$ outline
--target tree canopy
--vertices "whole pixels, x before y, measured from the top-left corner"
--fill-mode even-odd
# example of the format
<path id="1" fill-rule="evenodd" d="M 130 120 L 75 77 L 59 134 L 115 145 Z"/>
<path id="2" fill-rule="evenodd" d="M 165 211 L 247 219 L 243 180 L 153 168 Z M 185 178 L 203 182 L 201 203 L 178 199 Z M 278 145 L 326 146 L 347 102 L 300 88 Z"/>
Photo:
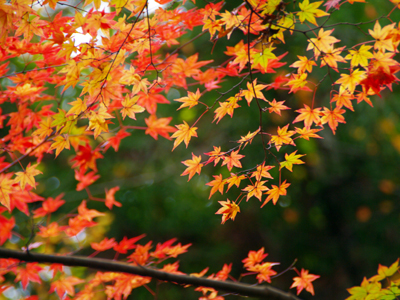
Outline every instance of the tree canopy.
<path id="1" fill-rule="evenodd" d="M 271 299 L 295 299 L 315 295 L 314 285 L 325 285 L 360 273 L 354 268 L 391 259 L 389 268 L 379 264 L 377 276 L 359 278 L 360 285 L 343 291 L 349 299 L 395 299 L 400 296 L 398 262 L 386 245 L 399 245 L 397 196 L 399 183 L 400 124 L 396 115 L 400 107 L 395 101 L 400 37 L 400 1 L 329 0 L 325 1 L 238 0 L 225 2 L 190 0 L 33 1 L 14 0 L 0 2 L 0 265 L 0 295 L 6 299 L 35 299 L 48 295 L 64 299 L 125 299 L 136 292 L 145 297 L 223 299 L 231 294 Z M 362 231 L 368 240 L 369 248 L 362 248 L 351 240 Z M 341 259 L 334 280 L 325 275 L 335 267 L 336 259 Z M 163 282 L 181 286 L 179 290 L 162 290 Z M 206 255 L 209 240 L 220 244 L 212 253 Z M 236 261 L 225 261 L 226 248 L 232 249 L 228 258 Z M 180 261 L 193 265 L 185 270 Z M 321 244 L 313 249 L 316 239 Z"/>

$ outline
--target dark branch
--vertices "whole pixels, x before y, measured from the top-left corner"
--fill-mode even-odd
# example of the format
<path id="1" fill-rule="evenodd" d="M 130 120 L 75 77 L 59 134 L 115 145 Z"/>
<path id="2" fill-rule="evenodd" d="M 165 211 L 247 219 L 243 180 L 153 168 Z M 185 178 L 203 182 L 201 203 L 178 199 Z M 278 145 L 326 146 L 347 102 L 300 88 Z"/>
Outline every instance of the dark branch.
<path id="1" fill-rule="evenodd" d="M 159 280 L 181 284 L 210 287 L 222 291 L 239 294 L 245 296 L 249 296 L 272 300 L 301 300 L 290 293 L 285 292 L 270 286 L 257 286 L 236 282 L 220 281 L 186 275 L 178 275 L 164 272 L 154 269 L 146 267 L 129 265 L 125 263 L 102 259 L 90 258 L 75 256 L 59 256 L 44 254 L 40 254 L 0 248 L 0 257 L 7 258 L 13 258 L 27 262 L 50 263 L 57 263 L 69 266 L 77 266 L 90 268 L 103 271 L 120 272 L 155 278 Z"/>

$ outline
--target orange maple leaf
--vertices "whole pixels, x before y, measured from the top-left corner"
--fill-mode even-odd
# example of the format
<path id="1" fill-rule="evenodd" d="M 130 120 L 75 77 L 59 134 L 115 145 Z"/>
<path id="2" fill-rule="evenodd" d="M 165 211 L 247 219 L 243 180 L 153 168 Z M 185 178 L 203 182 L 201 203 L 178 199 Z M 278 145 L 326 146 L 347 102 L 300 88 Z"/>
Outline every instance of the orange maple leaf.
<path id="1" fill-rule="evenodd" d="M 181 175 L 182 176 L 189 174 L 188 182 L 193 176 L 196 173 L 200 175 L 201 169 L 203 166 L 203 164 L 201 162 L 201 155 L 197 156 L 195 156 L 192 152 L 192 159 L 190 160 L 182 161 L 182 163 L 188 167 Z"/>
<path id="2" fill-rule="evenodd" d="M 39 273 L 42 269 L 43 268 L 38 265 L 38 263 L 28 263 L 23 267 L 19 267 L 17 272 L 16 273 L 15 283 L 21 281 L 22 286 L 25 291 L 29 282 L 34 282 L 41 283 L 41 279 L 40 278 Z"/>
<path id="3" fill-rule="evenodd" d="M 253 267 L 255 265 L 262 262 L 264 259 L 264 258 L 268 256 L 268 252 L 264 254 L 264 247 L 263 247 L 258 251 L 249 251 L 248 255 L 249 256 L 241 261 L 243 262 L 245 268 Z"/>
<path id="4" fill-rule="evenodd" d="M 272 188 L 265 193 L 269 195 L 262 205 L 261 208 L 265 205 L 272 199 L 274 205 L 276 205 L 276 204 L 278 200 L 281 195 L 283 196 L 287 194 L 286 188 L 290 186 L 290 183 L 286 183 L 286 180 L 278 186 L 274 185 L 272 185 Z"/>
<path id="5" fill-rule="evenodd" d="M 170 140 L 171 138 L 168 133 L 176 132 L 176 128 L 173 127 L 168 125 L 172 119 L 172 117 L 164 118 L 160 118 L 158 119 L 156 115 L 150 115 L 150 117 L 145 119 L 145 122 L 148 127 L 145 131 L 145 134 L 148 134 L 157 140 L 159 135 L 165 138 Z"/>
<path id="6" fill-rule="evenodd" d="M 263 185 L 267 181 L 258 181 L 253 185 L 248 185 L 245 189 L 244 187 L 243 191 L 248 192 L 246 201 L 247 201 L 252 197 L 254 196 L 261 201 L 262 193 L 264 191 L 270 190 L 269 189 L 269 188 Z"/>
<path id="7" fill-rule="evenodd" d="M 304 121 L 304 123 L 306 128 L 310 128 L 313 122 L 317 125 L 321 125 L 320 115 L 319 117 L 321 108 L 317 108 L 311 109 L 308 105 L 304 104 L 304 108 L 295 111 L 300 113 L 293 122 L 294 123 L 305 120 Z"/>
<path id="8" fill-rule="evenodd" d="M 106 194 L 105 205 L 111 210 L 113 205 L 118 206 L 116 207 L 120 207 L 123 205 L 119 202 L 115 201 L 115 196 L 114 196 L 116 192 L 120 189 L 119 186 L 115 186 L 117 187 L 114 187 L 109 190 L 106 189 Z"/>
<path id="9" fill-rule="evenodd" d="M 76 285 L 85 282 L 84 280 L 78 278 L 73 276 L 70 276 L 66 278 L 62 277 L 57 280 L 52 282 L 50 288 L 49 293 L 56 292 L 60 299 L 64 299 L 64 298 L 67 294 L 71 296 L 75 296 L 75 290 L 74 285 Z"/>
<path id="10" fill-rule="evenodd" d="M 294 133 L 295 135 L 295 131 L 287 131 L 288 129 L 289 124 L 287 124 L 287 125 L 281 128 L 278 125 L 277 133 L 279 134 L 275 135 L 273 135 L 272 134 L 270 143 L 275 143 L 275 146 L 277 150 L 278 152 L 283 144 L 290 144 L 295 145 L 292 138 L 291 137 Z"/>
<path id="11" fill-rule="evenodd" d="M 217 191 L 219 191 L 221 194 L 222 196 L 223 192 L 224 186 L 226 183 L 226 179 L 225 181 L 222 177 L 222 174 L 218 175 L 213 175 L 214 179 L 214 180 L 205 185 L 212 186 L 212 188 L 210 192 L 209 198 Z"/>
<path id="12" fill-rule="evenodd" d="M 270 113 L 274 112 L 279 115 L 281 115 L 281 110 L 286 110 L 290 109 L 290 108 L 282 104 L 286 101 L 281 101 L 277 102 L 274 98 L 272 102 L 268 101 L 267 102 L 272 106 L 268 108 L 268 109 Z"/>
<path id="13" fill-rule="evenodd" d="M 234 202 L 231 203 L 229 199 L 226 200 L 228 201 L 218 201 L 222 207 L 215 213 L 218 214 L 222 214 L 222 219 L 221 224 L 224 224 L 228 219 L 232 219 L 233 222 L 238 212 L 240 212 L 240 207 Z"/>
<path id="14" fill-rule="evenodd" d="M 297 288 L 297 294 L 298 296 L 303 289 L 304 289 L 314 295 L 314 290 L 313 286 L 311 282 L 315 280 L 320 277 L 319 275 L 309 274 L 307 273 L 310 271 L 302 269 L 300 274 L 298 275 L 301 277 L 295 277 L 293 278 L 294 282 L 290 288 L 298 287 Z"/>
<path id="15" fill-rule="evenodd" d="M 336 107 L 335 109 L 331 110 L 325 107 L 324 108 L 323 116 L 321 119 L 322 124 L 328 123 L 328 124 L 334 135 L 336 129 L 338 125 L 338 123 L 346 123 L 344 117 L 341 115 L 346 112 L 345 110 L 340 108 L 341 107 Z"/>
<path id="16" fill-rule="evenodd" d="M 226 164 L 228 169 L 230 172 L 233 166 L 240 168 L 242 168 L 242 166 L 239 160 L 246 156 L 238 154 L 239 150 L 235 151 L 233 151 L 228 155 L 222 157 L 223 161 L 222 166 Z"/>

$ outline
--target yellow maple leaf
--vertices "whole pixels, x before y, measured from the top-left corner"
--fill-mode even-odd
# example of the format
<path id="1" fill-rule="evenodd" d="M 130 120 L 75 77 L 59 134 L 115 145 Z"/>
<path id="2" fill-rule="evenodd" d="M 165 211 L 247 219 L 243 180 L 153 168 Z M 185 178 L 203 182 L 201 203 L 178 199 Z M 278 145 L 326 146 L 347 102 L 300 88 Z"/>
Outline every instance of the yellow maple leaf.
<path id="1" fill-rule="evenodd" d="M 97 137 L 102 131 L 107 132 L 108 132 L 108 124 L 111 122 L 107 119 L 114 118 L 114 117 L 107 112 L 107 108 L 102 104 L 100 104 L 99 110 L 95 111 L 91 111 L 88 113 L 89 123 L 87 130 L 93 130 L 94 128 L 94 137 L 97 138 Z"/>
<path id="2" fill-rule="evenodd" d="M 357 66 L 359 65 L 364 67 L 368 66 L 368 59 L 372 58 L 373 54 L 371 52 L 367 51 L 372 48 L 372 46 L 362 45 L 361 46 L 358 50 L 349 50 L 349 54 L 344 58 L 347 59 L 351 59 L 350 63 L 352 68 Z"/>
<path id="3" fill-rule="evenodd" d="M 335 83 L 341 84 L 339 93 L 341 94 L 345 92 L 346 90 L 350 93 L 353 93 L 355 89 L 356 85 L 358 85 L 360 81 L 366 78 L 366 72 L 364 71 L 360 71 L 359 69 L 355 69 L 349 74 L 341 74 L 341 78 L 338 79 Z"/>
<path id="4" fill-rule="evenodd" d="M 304 73 L 306 71 L 310 73 L 312 72 L 312 66 L 316 66 L 317 65 L 315 61 L 311 60 L 310 60 L 305 56 L 296 56 L 300 59 L 293 64 L 289 67 L 298 68 L 298 71 L 296 71 L 300 74 Z"/>
<path id="5" fill-rule="evenodd" d="M 37 136 L 41 139 L 43 139 L 48 136 L 52 134 L 53 130 L 51 125 L 53 120 L 52 119 L 51 117 L 47 117 L 46 119 L 42 120 L 40 124 L 38 129 L 32 133 L 33 136 Z"/>
<path id="6" fill-rule="evenodd" d="M 188 91 L 188 95 L 187 97 L 183 97 L 176 99 L 175 100 L 175 101 L 183 103 L 178 109 L 179 111 L 181 108 L 188 107 L 189 107 L 189 109 L 197 105 L 198 103 L 198 99 L 200 98 L 201 94 L 198 88 L 196 92 L 197 93 L 195 93 Z"/>
<path id="7" fill-rule="evenodd" d="M 319 17 L 328 16 L 329 14 L 317 8 L 322 4 L 323 1 L 313 2 L 315 3 L 309 3 L 309 0 L 305 0 L 301 3 L 299 3 L 299 5 L 301 12 L 296 13 L 299 17 L 301 23 L 302 23 L 306 20 L 315 25 L 318 26 L 315 17 Z"/>
<path id="8" fill-rule="evenodd" d="M 9 211 L 10 209 L 10 195 L 12 191 L 12 186 L 14 182 L 14 180 L 10 180 L 9 178 L 10 177 L 3 174 L 1 174 L 0 177 L 0 203 L 5 206 Z"/>
<path id="9" fill-rule="evenodd" d="M 289 171 L 293 172 L 292 171 L 293 164 L 304 164 L 304 162 L 299 159 L 301 157 L 306 155 L 296 155 L 297 151 L 297 150 L 295 151 L 289 155 L 286 152 L 285 157 L 285 161 L 281 162 L 280 165 L 280 169 L 284 168 L 285 166 Z"/>
<path id="10" fill-rule="evenodd" d="M 244 96 L 247 101 L 249 106 L 253 98 L 256 97 L 257 99 L 261 99 L 265 101 L 267 101 L 265 97 L 261 91 L 262 90 L 267 87 L 267 85 L 263 85 L 261 84 L 257 85 L 257 79 L 256 79 L 252 82 L 254 83 L 247 82 L 247 90 L 242 90 L 240 94 L 240 96 Z"/>
<path id="11" fill-rule="evenodd" d="M 176 125 L 176 126 L 178 130 L 170 137 L 175 138 L 176 138 L 172 151 L 183 141 L 185 142 L 186 147 L 186 149 L 192 136 L 197 137 L 197 132 L 196 134 L 197 127 L 191 127 L 184 121 L 182 122 L 185 124 Z"/>
<path id="12" fill-rule="evenodd" d="M 141 106 L 136 104 L 139 98 L 139 96 L 129 97 L 129 95 L 126 95 L 125 99 L 122 102 L 123 110 L 122 108 L 121 113 L 123 117 L 124 120 L 127 115 L 130 117 L 130 118 L 136 120 L 135 113 L 140 113 L 144 111 L 146 109 L 145 108 Z"/>
<path id="13" fill-rule="evenodd" d="M 52 140 L 54 141 L 51 146 L 49 150 L 56 149 L 56 158 L 62 150 L 66 148 L 66 149 L 70 149 L 70 144 L 68 135 L 58 135 Z"/>
<path id="14" fill-rule="evenodd" d="M 39 175 L 37 174 L 42 174 L 42 172 L 38 170 L 36 170 L 37 164 L 31 166 L 30 163 L 29 163 L 25 171 L 21 172 L 16 172 L 15 176 L 16 174 L 15 182 L 19 183 L 22 190 L 24 190 L 27 183 L 28 183 L 31 187 L 36 188 L 36 184 L 34 176 Z"/>
<path id="15" fill-rule="evenodd" d="M 79 98 L 76 99 L 78 100 L 68 103 L 68 104 L 72 105 L 72 107 L 68 112 L 66 115 L 78 115 L 82 112 L 85 112 L 87 108 L 86 102 L 87 102 L 85 98 L 83 101 Z"/>
<path id="16" fill-rule="evenodd" d="M 334 30 L 335 29 L 325 31 L 321 28 L 316 38 L 311 38 L 307 50 L 311 50 L 314 49 L 315 60 L 316 59 L 317 59 L 321 52 L 328 52 L 331 46 L 335 43 L 339 42 L 341 40 L 336 39 L 335 37 L 331 36 L 331 34 Z"/>

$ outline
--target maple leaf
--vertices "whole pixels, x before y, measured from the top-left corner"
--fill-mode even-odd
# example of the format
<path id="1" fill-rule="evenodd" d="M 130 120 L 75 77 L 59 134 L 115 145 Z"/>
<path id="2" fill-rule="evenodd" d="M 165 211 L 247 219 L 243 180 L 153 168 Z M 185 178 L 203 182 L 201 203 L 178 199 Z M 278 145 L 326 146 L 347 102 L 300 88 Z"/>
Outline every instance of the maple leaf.
<path id="1" fill-rule="evenodd" d="M 286 188 L 290 186 L 290 183 L 286 183 L 286 180 L 278 186 L 274 185 L 272 185 L 272 188 L 265 193 L 269 195 L 262 205 L 261 208 L 266 204 L 272 199 L 274 205 L 276 205 L 277 202 L 280 196 L 282 195 L 282 196 L 287 194 Z"/>
<path id="2" fill-rule="evenodd" d="M 315 125 L 320 125 L 321 121 L 319 116 L 321 108 L 317 108 L 311 109 L 308 105 L 304 104 L 304 108 L 295 111 L 300 113 L 293 122 L 294 123 L 305 120 L 304 121 L 304 123 L 306 128 L 310 128 L 313 123 L 317 124 Z"/>
<path id="3" fill-rule="evenodd" d="M 228 219 L 232 219 L 233 222 L 238 212 L 240 212 L 240 207 L 234 202 L 231 203 L 229 199 L 226 200 L 228 201 L 218 201 L 221 206 L 222 204 L 222 207 L 215 213 L 218 214 L 222 214 L 222 219 L 221 224 L 224 224 Z"/>
<path id="4" fill-rule="evenodd" d="M 86 205 L 86 200 L 84 200 L 78 207 L 78 213 L 81 218 L 90 222 L 91 222 L 93 218 L 106 215 L 103 213 L 101 213 L 96 210 L 92 209 L 88 209 Z"/>
<path id="5" fill-rule="evenodd" d="M 311 91 L 311 89 L 306 86 L 307 82 L 306 80 L 307 76 L 307 73 L 303 73 L 301 74 L 294 74 L 290 77 L 293 78 L 285 84 L 283 85 L 286 86 L 290 86 L 290 90 L 289 93 L 294 93 L 298 91 L 298 90 L 302 90 Z"/>
<path id="6" fill-rule="evenodd" d="M 253 98 L 255 97 L 258 99 L 263 99 L 265 102 L 266 100 L 261 90 L 268 86 L 266 85 L 261 85 L 263 84 L 257 85 L 257 79 L 256 79 L 252 82 L 254 83 L 247 82 L 247 90 L 242 90 L 240 94 L 242 96 L 244 96 L 247 101 L 249 106 Z M 254 86 L 254 90 L 253 88 Z"/>
<path id="7" fill-rule="evenodd" d="M 353 287 L 347 290 L 352 296 L 349 297 L 345 300 L 351 300 L 368 299 L 379 299 L 379 294 L 381 291 L 381 287 L 382 289 L 381 283 L 376 281 L 371 282 L 364 277 L 363 281 L 360 286 Z"/>
<path id="8" fill-rule="evenodd" d="M 294 277 L 293 279 L 294 281 L 290 288 L 298 287 L 297 288 L 297 294 L 298 296 L 303 289 L 304 289 L 314 295 L 314 290 L 313 286 L 311 282 L 315 280 L 321 276 L 312 274 L 307 273 L 310 271 L 302 269 L 301 272 L 300 277 Z"/>
<path id="9" fill-rule="evenodd" d="M 99 134 L 103 131 L 108 133 L 108 124 L 111 122 L 107 120 L 113 118 L 115 118 L 107 112 L 107 109 L 103 103 L 101 103 L 98 110 L 96 111 L 91 111 L 89 112 L 87 117 L 89 118 L 89 125 L 86 130 L 93 130 L 94 128 L 94 137 L 97 138 Z"/>
<path id="10" fill-rule="evenodd" d="M 390 24 L 386 26 L 382 29 L 378 21 L 377 20 L 374 27 L 374 31 L 369 29 L 370 36 L 371 35 L 376 41 L 374 45 L 374 49 L 378 49 L 380 51 L 386 51 L 384 50 L 394 51 L 394 47 L 391 38 L 388 38 L 389 32 L 393 29 L 396 24 L 394 23 Z"/>
<path id="11" fill-rule="evenodd" d="M 344 58 L 347 59 L 351 59 L 350 63 L 352 68 L 353 68 L 359 65 L 364 67 L 368 66 L 368 59 L 372 58 L 373 54 L 371 52 L 367 51 L 372 48 L 372 46 L 362 45 L 361 46 L 358 50 L 349 50 L 349 54 Z"/>
<path id="12" fill-rule="evenodd" d="M 289 155 L 286 152 L 285 157 L 285 161 L 281 162 L 280 163 L 280 169 L 284 168 L 285 167 L 290 171 L 292 172 L 292 168 L 293 164 L 304 164 L 304 162 L 299 159 L 301 157 L 306 155 L 296 155 L 297 151 L 297 150 L 295 151 Z"/>
<path id="13" fill-rule="evenodd" d="M 324 107 L 323 117 L 321 119 L 322 124 L 328 123 L 328 124 L 334 135 L 339 122 L 340 123 L 346 123 L 344 118 L 341 114 L 345 113 L 345 110 L 338 107 L 332 110 L 327 109 L 329 108 Z"/>
<path id="14" fill-rule="evenodd" d="M 136 237 L 135 237 L 128 239 L 125 235 L 123 238 L 118 244 L 113 247 L 113 249 L 119 253 L 124 254 L 126 254 L 128 250 L 136 248 L 137 246 L 135 243 L 146 236 L 147 235 L 143 234 Z"/>
<path id="15" fill-rule="evenodd" d="M 116 187 L 114 187 L 109 190 L 106 189 L 106 196 L 105 203 L 106 207 L 107 207 L 111 210 L 113 206 L 114 205 L 118 207 L 120 207 L 123 205 L 119 202 L 115 201 L 115 197 L 114 196 L 116 192 L 120 189 L 117 185 Z"/>
<path id="16" fill-rule="evenodd" d="M 258 165 L 256 171 L 253 172 L 250 178 L 255 177 L 257 181 L 260 181 L 262 177 L 266 178 L 273 179 L 273 178 L 268 171 L 275 167 L 273 166 L 265 166 L 265 162 L 264 162 L 260 165 Z"/>
<path id="17" fill-rule="evenodd" d="M 84 280 L 78 278 L 73 276 L 70 276 L 65 278 L 63 277 L 59 278 L 58 280 L 54 281 L 51 283 L 49 293 L 56 292 L 60 299 L 64 299 L 66 295 L 74 296 L 75 294 L 75 290 L 74 285 L 76 285 L 85 282 Z"/>
<path id="18" fill-rule="evenodd" d="M 192 159 L 190 160 L 182 161 L 182 163 L 188 167 L 181 175 L 182 176 L 189 174 L 188 182 L 191 179 L 195 174 L 196 173 L 200 175 L 201 169 L 203 166 L 203 164 L 201 162 L 201 155 L 197 156 L 195 156 L 192 152 Z"/>
<path id="19" fill-rule="evenodd" d="M 315 61 L 311 60 L 304 56 L 297 56 L 299 59 L 299 61 L 297 61 L 291 65 L 289 66 L 293 68 L 298 68 L 298 74 L 301 74 L 305 72 L 306 71 L 310 73 L 312 72 L 312 67 L 317 65 Z"/>
<path id="20" fill-rule="evenodd" d="M 191 127 L 184 121 L 182 122 L 185 124 L 176 125 L 177 129 L 178 129 L 171 137 L 177 139 L 174 141 L 174 145 L 172 151 L 183 141 L 185 142 L 186 147 L 186 149 L 192 136 L 197 137 L 197 132 L 196 134 L 197 127 Z"/>
<path id="21" fill-rule="evenodd" d="M 21 281 L 22 286 L 25 291 L 29 282 L 34 282 L 41 283 L 41 279 L 40 278 L 39 273 L 42 269 L 43 268 L 38 265 L 38 263 L 27 263 L 24 267 L 20 267 L 18 268 L 18 272 L 16 272 L 16 275 L 15 282 L 17 282 Z"/>
<path id="22" fill-rule="evenodd" d="M 226 102 L 219 102 L 220 107 L 215 110 L 215 116 L 213 120 L 213 122 L 217 119 L 218 119 L 216 123 L 218 124 L 221 119 L 227 114 L 231 116 L 232 118 L 234 111 L 234 109 L 240 107 L 237 103 L 238 99 L 239 101 L 238 97 L 229 97 Z"/>
<path id="23" fill-rule="evenodd" d="M 274 98 L 272 102 L 268 101 L 267 102 L 272 106 L 268 108 L 269 112 L 271 113 L 273 112 L 279 115 L 281 115 L 281 110 L 286 110 L 290 109 L 290 108 L 282 104 L 286 101 L 281 101 L 277 102 Z"/>
<path id="24" fill-rule="evenodd" d="M 212 188 L 210 192 L 209 199 L 210 199 L 213 194 L 218 191 L 222 194 L 221 195 L 223 194 L 224 185 L 226 184 L 226 180 L 223 179 L 221 174 L 219 175 L 213 175 L 214 179 L 214 180 L 205 185 L 212 186 Z"/>
<path id="25" fill-rule="evenodd" d="M 328 52 L 330 48 L 331 48 L 333 44 L 338 42 L 341 41 L 335 38 L 336 37 L 331 36 L 331 34 L 334 30 L 335 29 L 324 31 L 322 27 L 318 33 L 318 34 L 317 38 L 311 38 L 307 50 L 311 50 L 314 49 L 314 54 L 316 58 L 317 59 L 321 53 L 322 52 Z"/>
<path id="26" fill-rule="evenodd" d="M 271 60 L 277 59 L 277 58 L 273 52 L 272 54 L 272 50 L 276 49 L 272 47 L 267 47 L 269 48 L 265 48 L 262 53 L 256 53 L 252 55 L 253 61 L 252 67 L 254 68 L 259 66 L 265 71 L 267 71 L 269 62 Z"/>
<path id="27" fill-rule="evenodd" d="M 243 191 L 248 192 L 246 201 L 247 201 L 252 197 L 254 196 L 261 201 L 262 193 L 264 191 L 270 190 L 267 188 L 269 187 L 264 186 L 264 183 L 267 181 L 258 181 L 253 185 L 248 185 L 245 189 L 244 187 Z"/>
<path id="28" fill-rule="evenodd" d="M 127 115 L 130 117 L 130 118 L 136 120 L 135 113 L 140 113 L 144 111 L 146 109 L 145 108 L 141 106 L 136 104 L 136 103 L 138 100 L 139 96 L 130 97 L 127 94 L 125 98 L 121 103 L 123 107 L 123 108 L 121 111 L 121 113 L 123 117 L 124 120 Z"/>
<path id="29" fill-rule="evenodd" d="M 281 128 L 278 125 L 277 133 L 279 134 L 275 135 L 273 135 L 272 134 L 270 143 L 275 143 L 275 146 L 277 150 L 278 152 L 283 144 L 290 144 L 294 145 L 294 142 L 292 138 L 291 137 L 294 133 L 295 135 L 295 131 L 287 131 L 288 129 L 289 124 L 287 124 L 287 125 Z"/>
<path id="30" fill-rule="evenodd" d="M 94 250 L 102 252 L 112 248 L 117 245 L 114 238 L 108 239 L 110 238 L 105 237 L 101 242 L 97 243 L 91 243 L 91 246 Z"/>
<path id="31" fill-rule="evenodd" d="M 366 73 L 365 71 L 361 71 L 358 69 L 353 69 L 350 74 L 339 74 L 342 76 L 334 83 L 341 84 L 339 93 L 343 93 L 346 89 L 349 93 L 353 93 L 355 89 L 356 85 L 357 85 L 366 77 Z"/>
<path id="32" fill-rule="evenodd" d="M 299 128 L 295 127 L 296 132 L 300 134 L 300 138 L 302 138 L 308 140 L 309 140 L 310 137 L 315 138 L 323 138 L 315 133 L 322 130 L 323 129 L 315 129 L 305 128 L 305 127 L 301 129 L 302 128 Z M 321 122 L 322 124 L 322 121 Z"/>
<path id="33" fill-rule="evenodd" d="M 241 139 L 237 141 L 237 143 L 244 144 L 243 148 L 246 147 L 247 144 L 252 142 L 255 136 L 259 133 L 260 129 L 257 129 L 257 130 L 253 132 L 249 132 L 246 136 L 241 136 Z"/>
<path id="34" fill-rule="evenodd" d="M 76 99 L 78 100 L 68 103 L 68 104 L 72 105 L 72 107 L 68 112 L 66 115 L 78 115 L 83 112 L 85 112 L 87 108 L 87 103 L 86 105 L 87 100 L 85 98 L 83 101 L 79 98 Z"/>
<path id="35" fill-rule="evenodd" d="M 200 98 L 201 94 L 198 88 L 196 92 L 197 93 L 195 93 L 188 91 L 188 95 L 187 97 L 183 97 L 176 99 L 175 100 L 175 101 L 184 103 L 177 109 L 180 110 L 181 108 L 188 107 L 189 107 L 189 109 L 197 105 L 198 103 L 198 99 Z"/>
<path id="36" fill-rule="evenodd" d="M 75 170 L 75 179 L 79 182 L 76 189 L 78 191 L 80 191 L 84 189 L 88 186 L 90 185 L 98 179 L 101 177 L 98 175 L 94 175 L 96 174 L 94 171 L 90 172 L 85 175 L 85 171 L 82 169 L 79 171 Z"/>
<path id="37" fill-rule="evenodd" d="M 259 283 L 263 282 L 264 281 L 270 283 L 271 283 L 271 276 L 273 276 L 277 274 L 277 272 L 271 269 L 274 265 L 278 265 L 280 263 L 274 263 L 266 262 L 262 264 L 257 264 L 251 267 L 247 267 L 249 271 L 258 273 L 256 277 L 257 278 Z"/>
<path id="38" fill-rule="evenodd" d="M 40 236 L 44 238 L 55 237 L 61 234 L 66 228 L 66 226 L 59 226 L 58 223 L 54 222 L 53 222 L 46 226 L 39 226 L 39 231 L 41 232 L 36 233 Z"/>
<path id="39" fill-rule="evenodd" d="M 249 251 L 248 255 L 249 256 L 241 261 L 243 262 L 245 268 L 253 267 L 255 265 L 262 262 L 264 259 L 264 258 L 268 256 L 268 252 L 264 254 L 264 248 L 263 246 L 260 250 L 256 251 Z"/>
<path id="40" fill-rule="evenodd" d="M 338 4 L 343 0 L 329 0 L 323 5 L 326 6 L 326 11 L 327 11 L 333 7 L 336 9 L 339 9 L 340 5 Z"/>
<path id="41" fill-rule="evenodd" d="M 351 101 L 354 97 L 353 94 L 350 93 L 346 91 L 344 91 L 344 92 L 336 94 L 332 97 L 331 102 L 336 102 L 336 107 L 339 108 L 343 107 L 344 106 L 351 110 L 352 111 L 354 111 Z"/>
<path id="42" fill-rule="evenodd" d="M 33 16 L 26 13 L 20 19 L 20 20 L 17 25 L 17 29 L 15 33 L 15 36 L 19 36 L 23 34 L 25 39 L 27 40 L 31 40 L 34 34 L 38 35 L 43 37 L 44 33 L 41 27 L 41 23 L 42 23 L 38 16 Z"/>
<path id="43" fill-rule="evenodd" d="M 227 190 L 228 190 L 234 185 L 236 185 L 236 187 L 239 187 L 241 180 L 245 179 L 246 177 L 245 175 L 241 175 L 239 176 L 236 174 L 231 173 L 231 177 L 230 177 L 226 179 L 226 183 L 228 183 L 228 187 Z"/>
<path id="44" fill-rule="evenodd" d="M 233 151 L 228 155 L 222 157 L 223 161 L 222 166 L 227 165 L 228 170 L 231 171 L 232 167 L 234 166 L 240 168 L 242 168 L 242 166 L 239 160 L 245 156 L 243 155 L 238 154 L 239 150 L 235 151 Z"/>
<path id="45" fill-rule="evenodd" d="M 49 150 L 56 149 L 56 157 L 58 156 L 60 152 L 64 149 L 70 149 L 69 135 L 59 135 L 54 138 L 53 139 L 54 142 L 51 145 L 51 146 Z"/>
<path id="46" fill-rule="evenodd" d="M 3 175 L 5 174 L 0 174 L 0 203 L 5 206 L 9 211 L 10 209 L 10 195 L 12 192 L 12 185 L 14 184 L 14 180 L 11 180 L 9 179 L 11 174 Z"/>
<path id="47" fill-rule="evenodd" d="M 145 119 L 145 122 L 148 127 L 145 132 L 145 134 L 148 134 L 157 140 L 159 135 L 165 138 L 170 140 L 171 138 L 168 133 L 176 132 L 176 128 L 173 127 L 168 125 L 172 119 L 172 117 L 164 118 L 160 118 L 158 119 L 156 115 L 150 115 L 150 117 Z"/>
<path id="48" fill-rule="evenodd" d="M 3 245 L 7 240 L 11 239 L 12 235 L 12 229 L 13 229 L 15 225 L 15 221 L 14 217 L 12 217 L 9 219 L 5 218 L 4 216 L 0 215 L 0 245 Z M 0 279 L 1 277 L 1 271 L 0 273 Z"/>
<path id="49" fill-rule="evenodd" d="M 301 3 L 299 3 L 299 7 L 301 11 L 296 14 L 300 17 L 299 18 L 301 23 L 302 23 L 306 20 L 315 25 L 318 26 L 315 17 L 319 17 L 328 16 L 329 14 L 317 8 L 321 5 L 323 1 L 320 1 L 309 4 L 309 0 L 305 0 Z"/>
<path id="50" fill-rule="evenodd" d="M 389 267 L 384 266 L 380 264 L 379 265 L 378 270 L 378 274 L 370 278 L 369 281 L 373 282 L 374 281 L 380 281 L 386 278 L 388 278 L 395 274 L 398 271 L 399 267 L 399 259 L 396 259 L 398 260 Z"/>
<path id="51" fill-rule="evenodd" d="M 52 121 L 51 117 L 47 117 L 46 119 L 42 120 L 37 130 L 32 133 L 32 136 L 39 136 L 40 139 L 44 139 L 46 137 L 51 135 L 53 131 L 52 126 Z"/>
<path id="52" fill-rule="evenodd" d="M 43 217 L 54 212 L 66 202 L 61 198 L 65 195 L 64 194 L 60 194 L 55 198 L 54 199 L 50 197 L 43 201 L 42 206 L 42 207 L 37 209 L 33 211 L 34 216 L 32 217 L 36 218 L 39 217 Z"/>
<path id="53" fill-rule="evenodd" d="M 221 147 L 212 146 L 214 147 L 214 150 L 210 152 L 205 153 L 203 154 L 207 155 L 211 157 L 205 163 L 206 166 L 209 163 L 214 161 L 214 166 L 216 166 L 218 162 L 219 162 L 222 157 L 222 155 L 226 152 L 221 152 Z"/>
<path id="54" fill-rule="evenodd" d="M 39 175 L 37 174 L 42 174 L 42 172 L 38 170 L 36 170 L 37 164 L 31 166 L 30 163 L 29 163 L 24 172 L 16 172 L 15 175 L 16 175 L 15 182 L 19 183 L 21 188 L 21 189 L 25 189 L 25 185 L 28 184 L 32 187 L 36 189 L 36 184 L 34 176 Z"/>

